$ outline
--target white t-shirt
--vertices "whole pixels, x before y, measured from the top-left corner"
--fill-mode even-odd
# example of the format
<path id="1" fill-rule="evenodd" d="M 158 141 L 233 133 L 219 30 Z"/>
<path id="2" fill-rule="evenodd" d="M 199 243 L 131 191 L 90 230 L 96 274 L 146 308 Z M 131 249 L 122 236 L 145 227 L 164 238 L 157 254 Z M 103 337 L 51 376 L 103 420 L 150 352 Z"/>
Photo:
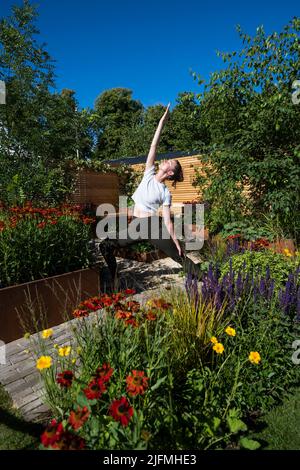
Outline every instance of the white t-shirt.
<path id="1" fill-rule="evenodd" d="M 138 187 L 132 196 L 132 200 L 133 199 L 137 207 L 145 211 L 155 213 L 161 205 L 167 206 L 171 206 L 171 195 L 169 190 L 165 184 L 157 181 L 155 177 L 155 166 L 153 165 L 144 171 L 143 178 Z"/>

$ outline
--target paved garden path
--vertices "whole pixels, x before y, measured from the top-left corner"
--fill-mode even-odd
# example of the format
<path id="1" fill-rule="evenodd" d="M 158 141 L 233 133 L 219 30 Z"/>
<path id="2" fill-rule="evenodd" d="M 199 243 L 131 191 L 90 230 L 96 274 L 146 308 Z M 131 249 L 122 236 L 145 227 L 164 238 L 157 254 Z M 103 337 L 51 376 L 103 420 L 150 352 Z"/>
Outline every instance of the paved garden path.
<path id="1" fill-rule="evenodd" d="M 0 382 L 11 396 L 14 406 L 20 410 L 25 420 L 37 422 L 47 420 L 49 416 L 49 409 L 43 400 L 43 385 L 40 377 L 40 373 L 36 368 L 36 359 L 32 350 L 32 342 L 37 341 L 38 334 L 32 335 L 31 340 L 23 338 L 12 342 L 6 345 L 6 365 L 0 365 Z M 128 287 L 136 289 L 137 293 L 132 297 L 143 304 L 149 298 L 160 293 L 161 290 L 168 286 L 176 284 L 182 287 L 184 286 L 184 278 L 178 274 L 181 270 L 180 266 L 170 258 L 167 258 L 149 263 L 144 263 L 128 260 L 118 259 L 120 274 L 120 289 Z M 77 320 L 75 319 L 57 326 L 53 328 L 52 344 L 65 345 L 72 343 L 72 327 Z M 102 273 L 101 277 L 102 281 L 101 290 L 105 291 L 106 286 L 107 272 L 105 275 L 105 266 L 103 265 Z"/>

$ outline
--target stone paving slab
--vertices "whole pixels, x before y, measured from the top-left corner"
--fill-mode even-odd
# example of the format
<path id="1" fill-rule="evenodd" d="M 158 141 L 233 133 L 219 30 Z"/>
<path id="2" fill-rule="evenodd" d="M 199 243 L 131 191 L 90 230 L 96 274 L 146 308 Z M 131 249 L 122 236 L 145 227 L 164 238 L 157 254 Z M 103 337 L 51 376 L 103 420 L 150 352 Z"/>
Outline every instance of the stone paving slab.
<path id="1" fill-rule="evenodd" d="M 27 339 L 21 338 L 6 345 L 6 364 L 0 366 L 0 382 L 11 396 L 14 406 L 20 410 L 25 420 L 32 421 L 46 421 L 49 417 L 49 409 L 43 398 L 44 391 L 40 373 L 36 368 L 36 359 L 31 348 L 31 342 Z M 120 281 L 120 289 L 129 288 L 134 288 L 138 292 L 132 297 L 143 304 L 151 297 L 160 293 L 165 286 L 176 285 L 182 287 L 184 286 L 184 279 L 177 274 L 181 271 L 181 266 L 170 258 L 166 258 L 149 263 L 143 263 L 135 261 L 118 258 L 118 265 Z M 72 329 L 78 321 L 78 319 L 74 319 L 52 328 L 54 332 L 52 338 L 53 342 L 60 346 L 72 343 L 73 336 Z M 37 341 L 38 333 L 31 336 L 31 340 Z M 101 289 L 104 293 L 105 291 L 101 285 Z"/>

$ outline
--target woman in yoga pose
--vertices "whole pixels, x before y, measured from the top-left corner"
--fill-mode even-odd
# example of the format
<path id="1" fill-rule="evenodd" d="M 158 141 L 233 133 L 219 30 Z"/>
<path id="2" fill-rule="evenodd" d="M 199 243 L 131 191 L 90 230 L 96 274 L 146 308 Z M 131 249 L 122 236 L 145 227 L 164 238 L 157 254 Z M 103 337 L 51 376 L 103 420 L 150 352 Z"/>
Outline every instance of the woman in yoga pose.
<path id="1" fill-rule="evenodd" d="M 192 260 L 185 255 L 179 241 L 176 237 L 170 211 L 171 203 L 171 194 L 164 182 L 167 180 L 173 181 L 172 185 L 176 187 L 176 182 L 183 181 L 183 174 L 181 166 L 178 160 L 168 160 L 162 161 L 156 174 L 154 163 L 161 133 L 164 125 L 168 117 L 170 104 L 168 104 L 165 112 L 160 120 L 151 144 L 146 163 L 144 174 L 141 182 L 131 198 L 135 201 L 133 215 L 133 219 L 125 233 L 121 231 L 117 234 L 117 239 L 105 238 L 100 245 L 100 250 L 106 261 L 112 277 L 113 285 L 113 289 L 117 289 L 117 265 L 114 253 L 117 247 L 124 247 L 142 240 L 146 240 L 158 248 L 174 260 L 182 265 L 185 272 L 198 273 L 198 267 Z M 157 209 L 162 205 L 163 217 L 156 215 Z M 136 231 L 137 226 L 141 229 Z"/>

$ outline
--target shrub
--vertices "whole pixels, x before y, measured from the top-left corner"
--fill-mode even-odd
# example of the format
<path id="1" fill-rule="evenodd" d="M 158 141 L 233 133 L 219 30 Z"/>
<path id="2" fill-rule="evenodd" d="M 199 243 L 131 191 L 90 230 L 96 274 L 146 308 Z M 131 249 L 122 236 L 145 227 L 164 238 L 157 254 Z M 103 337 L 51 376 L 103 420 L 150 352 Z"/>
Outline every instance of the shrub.
<path id="1" fill-rule="evenodd" d="M 12 285 L 68 272 L 87 267 L 93 262 L 93 254 L 89 244 L 91 236 L 90 231 L 90 224 L 94 222 L 94 219 L 81 215 L 78 206 L 63 206 L 59 208 L 35 208 L 28 204 L 23 207 L 13 207 L 0 213 L 2 220 L 0 224 L 0 287 Z"/>
<path id="2" fill-rule="evenodd" d="M 297 260 L 288 257 L 282 254 L 273 252 L 269 250 L 257 251 L 250 251 L 248 250 L 241 254 L 232 255 L 231 259 L 224 264 L 221 269 L 221 275 L 223 276 L 232 269 L 236 273 L 243 271 L 248 273 L 251 275 L 259 273 L 264 276 L 266 273 L 267 268 L 269 268 L 271 278 L 274 279 L 276 287 L 280 287 L 287 279 L 290 272 L 295 268 Z"/>

